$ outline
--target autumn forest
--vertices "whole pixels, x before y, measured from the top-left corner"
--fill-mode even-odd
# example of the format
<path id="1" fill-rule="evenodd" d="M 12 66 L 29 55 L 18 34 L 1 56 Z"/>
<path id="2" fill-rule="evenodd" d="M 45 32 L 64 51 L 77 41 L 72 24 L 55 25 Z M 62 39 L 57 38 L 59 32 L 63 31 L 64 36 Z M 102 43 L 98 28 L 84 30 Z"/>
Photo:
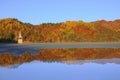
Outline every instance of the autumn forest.
<path id="1" fill-rule="evenodd" d="M 85 22 L 81 20 L 79 21 L 69 21 L 58 23 L 44 23 L 37 25 L 33 25 L 29 23 L 24 23 L 18 20 L 19 19 L 11 18 L 7 18 L 5 19 L 1 19 L 0 22 L 0 42 L 17 42 L 19 32 L 21 31 L 23 37 L 24 43 L 25 41 L 32 42 L 109 42 L 119 42 L 120 40 L 120 20 L 108 21 L 104 20 L 100 20 L 92 22 Z"/>

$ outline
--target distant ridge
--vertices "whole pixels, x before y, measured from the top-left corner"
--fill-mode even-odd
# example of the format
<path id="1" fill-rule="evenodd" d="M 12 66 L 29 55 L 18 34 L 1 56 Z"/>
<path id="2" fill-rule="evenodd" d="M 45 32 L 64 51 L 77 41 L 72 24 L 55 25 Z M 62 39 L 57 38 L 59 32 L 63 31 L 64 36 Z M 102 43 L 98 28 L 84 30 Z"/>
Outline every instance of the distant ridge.
<path id="1" fill-rule="evenodd" d="M 85 22 L 81 20 L 77 21 L 68 21 L 60 23 L 45 23 L 37 25 L 35 25 L 28 23 L 24 23 L 18 20 L 19 19 L 11 18 L 6 18 L 4 19 L 0 19 L 0 41 L 1 43 L 12 42 L 17 42 L 18 34 L 20 30 L 23 35 L 24 42 L 120 42 L 120 19 L 112 21 L 100 20 L 92 22 Z"/>

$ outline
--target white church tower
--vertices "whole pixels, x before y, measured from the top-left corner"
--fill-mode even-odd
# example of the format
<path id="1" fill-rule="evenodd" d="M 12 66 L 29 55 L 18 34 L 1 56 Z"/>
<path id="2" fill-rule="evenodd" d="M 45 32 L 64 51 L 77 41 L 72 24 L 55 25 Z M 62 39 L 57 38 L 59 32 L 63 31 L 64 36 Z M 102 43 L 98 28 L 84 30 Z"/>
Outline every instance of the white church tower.
<path id="1" fill-rule="evenodd" d="M 24 43 L 23 42 L 23 38 L 20 31 L 19 33 L 18 40 L 18 44 Z"/>

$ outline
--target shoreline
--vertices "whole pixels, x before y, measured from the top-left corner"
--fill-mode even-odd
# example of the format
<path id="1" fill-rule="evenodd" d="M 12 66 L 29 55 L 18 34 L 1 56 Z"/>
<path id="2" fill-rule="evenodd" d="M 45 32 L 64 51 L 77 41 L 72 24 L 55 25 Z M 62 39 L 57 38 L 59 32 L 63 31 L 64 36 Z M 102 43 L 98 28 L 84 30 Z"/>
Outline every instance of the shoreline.
<path id="1" fill-rule="evenodd" d="M 63 43 L 24 43 L 20 44 L 16 43 L 3 43 L 1 44 L 0 42 L 0 48 L 3 47 L 9 46 L 12 47 L 12 46 L 23 47 L 38 48 L 42 49 L 43 48 L 120 48 L 120 42 L 70 42 L 66 43 L 62 42 Z"/>

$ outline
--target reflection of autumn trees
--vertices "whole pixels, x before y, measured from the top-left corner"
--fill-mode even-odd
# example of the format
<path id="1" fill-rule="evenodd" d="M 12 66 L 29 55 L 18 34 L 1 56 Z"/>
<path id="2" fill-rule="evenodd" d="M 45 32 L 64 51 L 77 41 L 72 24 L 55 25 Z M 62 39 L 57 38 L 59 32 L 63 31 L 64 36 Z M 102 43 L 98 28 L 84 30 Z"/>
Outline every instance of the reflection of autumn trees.
<path id="1" fill-rule="evenodd" d="M 120 49 L 118 48 L 103 48 L 105 49 L 98 48 L 100 49 L 96 48 L 87 48 L 81 49 L 83 48 L 77 49 L 78 48 L 70 49 L 64 48 L 66 49 L 44 49 L 39 53 L 37 55 L 33 56 L 28 52 L 27 52 L 23 54 L 18 56 L 14 56 L 12 53 L 0 54 L 0 65 L 7 65 L 18 64 L 26 62 L 29 62 L 35 60 L 45 61 L 49 62 L 56 61 L 66 61 L 81 60 L 87 60 L 102 59 L 107 59 L 116 58 L 120 58 Z"/>
<path id="2" fill-rule="evenodd" d="M 119 58 L 120 56 L 120 49 L 118 48 L 112 49 L 108 48 L 110 49 L 104 49 L 106 48 L 102 49 L 92 48 L 87 49 L 89 48 L 83 49 L 78 49 L 74 48 L 76 49 L 45 49 L 39 53 L 39 54 L 34 57 L 37 61 L 38 60 L 45 61 L 43 60 L 47 61 L 56 60 L 60 61 L 65 60 L 82 60 L 97 59 L 102 59 L 106 58 L 104 59 L 113 58 Z"/>
<path id="3" fill-rule="evenodd" d="M 33 56 L 29 53 L 27 52 L 22 55 L 16 56 L 15 56 L 11 53 L 0 54 L 0 65 L 7 65 L 18 64 L 26 62 L 29 62 L 33 60 L 32 57 Z"/>
<path id="4" fill-rule="evenodd" d="M 100 41 L 98 42 L 105 41 L 120 41 L 120 20 L 111 21 L 107 21 L 103 20 L 92 22 L 74 21 L 68 21 L 60 23 L 45 23 L 37 25 L 34 25 L 27 23 L 20 22 L 19 20 L 12 18 L 6 18 L 8 19 L 4 19 L 0 20 L 0 42 L 9 41 L 17 41 L 19 30 L 23 35 L 24 41 L 39 42 L 89 42 L 95 42 Z"/>

